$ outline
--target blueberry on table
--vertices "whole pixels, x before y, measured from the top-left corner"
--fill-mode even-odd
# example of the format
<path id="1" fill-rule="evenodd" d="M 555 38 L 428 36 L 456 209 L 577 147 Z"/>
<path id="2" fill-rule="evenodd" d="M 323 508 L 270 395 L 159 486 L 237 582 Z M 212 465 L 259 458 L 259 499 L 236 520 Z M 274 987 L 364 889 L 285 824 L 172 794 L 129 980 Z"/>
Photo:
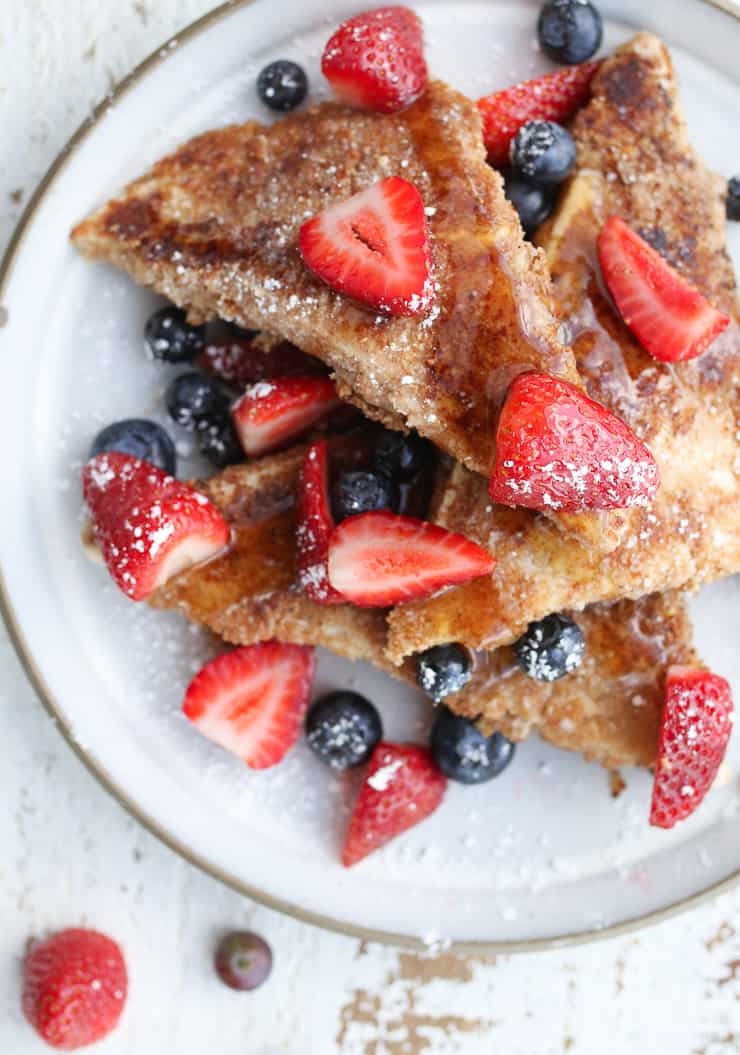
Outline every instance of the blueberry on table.
<path id="1" fill-rule="evenodd" d="M 419 654 L 416 660 L 416 679 L 419 686 L 426 695 L 436 702 L 453 693 L 460 691 L 470 679 L 472 672 L 472 665 L 470 652 L 457 642 L 433 647 Z"/>
<path id="2" fill-rule="evenodd" d="M 336 770 L 343 770 L 365 763 L 382 737 L 382 726 L 380 716 L 373 704 L 359 694 L 348 691 L 336 691 L 323 697 L 311 706 L 305 720 L 306 735 L 309 746 L 322 761 Z"/>
<path id="3" fill-rule="evenodd" d="M 740 175 L 728 179 L 726 202 L 726 213 L 729 220 L 736 221 L 740 221 Z"/>
<path id="4" fill-rule="evenodd" d="M 272 953 L 268 944 L 259 936 L 250 932 L 233 932 L 228 934 L 220 941 L 215 953 L 214 962 L 216 971 L 223 982 L 232 989 L 241 990 L 254 990 L 265 982 L 272 970 Z"/>
<path id="5" fill-rule="evenodd" d="M 572 171 L 576 158 L 576 150 L 574 140 L 567 130 L 554 122 L 542 120 L 532 120 L 523 125 L 514 138 L 511 147 L 511 162 L 516 174 L 537 184 L 550 185 L 561 183 Z"/>
<path id="6" fill-rule="evenodd" d="M 438 767 L 449 779 L 466 784 L 482 783 L 497 777 L 511 763 L 515 750 L 514 744 L 500 733 L 496 732 L 488 737 L 484 736 L 471 721 L 452 713 L 448 708 L 443 706 L 436 717 L 431 732 L 430 745 L 433 757 Z"/>
<path id="7" fill-rule="evenodd" d="M 553 61 L 565 64 L 576 64 L 584 62 L 592 57 L 601 45 L 603 30 L 602 18 L 596 7 L 588 0 L 549 0 L 542 6 L 537 25 L 537 33 L 540 47 Z"/>
<path id="8" fill-rule="evenodd" d="M 216 378 L 193 371 L 180 375 L 173 380 L 165 395 L 165 402 L 170 416 L 176 423 L 189 430 L 202 430 L 215 423 L 220 423 L 227 416 L 230 402 L 229 397 L 221 382 Z"/>
<path id="9" fill-rule="evenodd" d="M 206 424 L 198 433 L 198 444 L 201 454 L 209 460 L 216 468 L 224 468 L 228 466 L 245 460 L 245 454 L 237 434 L 231 417 L 227 415 L 222 419 Z"/>
<path id="10" fill-rule="evenodd" d="M 518 665 L 527 676 L 539 681 L 548 682 L 554 681 L 574 671 L 582 662 L 585 652 L 585 643 L 582 631 L 576 622 L 561 614 L 552 614 L 539 621 L 531 623 L 525 633 L 514 643 L 513 648 Z"/>
<path id="11" fill-rule="evenodd" d="M 300 65 L 289 60 L 277 60 L 263 68 L 257 79 L 257 89 L 259 97 L 266 106 L 275 111 L 286 112 L 293 110 L 303 102 L 308 90 L 308 81 L 306 73 Z"/>
<path id="12" fill-rule="evenodd" d="M 514 207 L 518 215 L 525 234 L 529 236 L 551 215 L 554 205 L 554 198 L 550 188 L 532 182 L 509 172 L 505 178 L 505 195 Z"/>
<path id="13" fill-rule="evenodd" d="M 205 342 L 205 326 L 193 326 L 188 323 L 184 312 L 173 305 L 167 305 L 154 313 L 145 324 L 145 342 L 154 358 L 173 363 L 192 360 L 203 350 Z"/>
<path id="14" fill-rule="evenodd" d="M 332 491 L 332 508 L 336 522 L 358 514 L 379 510 L 392 510 L 395 506 L 397 498 L 397 489 L 392 481 L 382 474 L 375 472 L 357 470 L 340 473 L 335 482 Z"/>
<path id="15" fill-rule="evenodd" d="M 166 431 L 155 422 L 144 419 L 124 419 L 107 426 L 96 436 L 90 448 L 89 457 L 108 451 L 118 451 L 146 461 L 174 476 L 176 472 L 176 453 L 174 443 Z"/>
<path id="16" fill-rule="evenodd" d="M 404 434 L 400 432 L 385 430 L 377 445 L 374 458 L 375 468 L 386 476 L 399 482 L 411 480 L 419 471 L 434 460 L 434 449 L 432 444 L 415 433 Z"/>

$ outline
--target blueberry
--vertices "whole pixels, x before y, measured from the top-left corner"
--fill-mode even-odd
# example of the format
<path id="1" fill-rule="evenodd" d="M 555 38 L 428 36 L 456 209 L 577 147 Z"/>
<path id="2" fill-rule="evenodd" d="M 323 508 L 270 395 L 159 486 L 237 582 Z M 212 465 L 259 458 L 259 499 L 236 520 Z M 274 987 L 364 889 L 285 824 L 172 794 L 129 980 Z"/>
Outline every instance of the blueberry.
<path id="1" fill-rule="evenodd" d="M 517 212 L 523 229 L 526 235 L 531 235 L 551 214 L 554 204 L 554 198 L 550 189 L 529 181 L 509 172 L 505 178 L 505 194 Z"/>
<path id="2" fill-rule="evenodd" d="M 257 78 L 257 91 L 262 102 L 272 110 L 286 112 L 294 109 L 302 103 L 306 96 L 308 88 L 307 75 L 301 66 L 289 60 L 277 60 L 264 67 Z"/>
<path id="3" fill-rule="evenodd" d="M 740 175 L 728 179 L 726 202 L 726 211 L 728 219 L 734 221 L 740 221 Z"/>
<path id="4" fill-rule="evenodd" d="M 575 164 L 576 154 L 575 144 L 569 132 L 560 125 L 549 121 L 534 120 L 528 122 L 518 131 L 511 145 L 511 162 L 516 174 L 536 183 L 548 185 L 558 184 L 568 176 Z"/>
<path id="5" fill-rule="evenodd" d="M 589 0 L 548 0 L 541 9 L 537 26 L 537 32 L 540 46 L 547 55 L 556 62 L 567 64 L 581 63 L 591 58 L 601 45 L 603 29 L 601 14 Z"/>
<path id="6" fill-rule="evenodd" d="M 90 449 L 90 457 L 106 451 L 119 451 L 147 461 L 174 476 L 176 471 L 176 453 L 173 441 L 164 429 L 154 422 L 143 419 L 126 419 L 107 426 L 95 438 Z"/>
<path id="7" fill-rule="evenodd" d="M 168 362 L 174 363 L 192 360 L 203 350 L 205 342 L 205 326 L 193 326 L 187 323 L 185 313 L 172 305 L 168 305 L 155 312 L 148 320 L 145 329 L 145 342 L 155 358 Z"/>
<path id="8" fill-rule="evenodd" d="M 450 779 L 465 784 L 478 784 L 495 778 L 510 764 L 515 751 L 515 745 L 500 733 L 497 732 L 486 738 L 472 722 L 451 712 L 448 708 L 443 706 L 435 718 L 431 733 L 430 746 L 435 761 L 440 770 Z"/>
<path id="9" fill-rule="evenodd" d="M 232 989 L 241 990 L 254 990 L 265 982 L 272 970 L 272 953 L 268 944 L 259 936 L 250 932 L 231 932 L 220 941 L 215 952 L 214 963 L 216 971 L 223 982 Z"/>
<path id="10" fill-rule="evenodd" d="M 380 473 L 367 471 L 345 471 L 337 477 L 332 490 L 332 509 L 337 522 L 351 516 L 376 510 L 386 509 L 390 510 L 395 507 L 397 499 L 397 490 L 393 482 Z"/>
<path id="11" fill-rule="evenodd" d="M 452 643 L 433 647 L 418 655 L 416 661 L 416 679 L 419 686 L 433 701 L 438 702 L 447 696 L 462 689 L 472 676 L 472 666 L 470 654 L 464 647 L 456 643 Z"/>
<path id="12" fill-rule="evenodd" d="M 580 665 L 584 657 L 585 645 L 583 634 L 577 623 L 565 616 L 558 614 L 552 614 L 537 622 L 530 623 L 528 629 L 513 645 L 517 663 L 526 675 L 536 680 L 546 682 L 554 681 L 570 673 Z"/>
<path id="13" fill-rule="evenodd" d="M 336 691 L 325 696 L 312 705 L 306 717 L 305 725 L 308 744 L 321 760 L 337 770 L 342 770 L 365 763 L 382 737 L 382 724 L 377 710 L 368 700 L 356 693 L 347 691 Z"/>
<path id="14" fill-rule="evenodd" d="M 398 497 L 393 510 L 402 515 L 423 519 L 427 519 L 433 491 L 435 475 L 433 465 L 429 464 L 409 480 L 401 481 L 398 486 Z"/>
<path id="15" fill-rule="evenodd" d="M 434 449 L 431 443 L 415 433 L 404 434 L 386 429 L 377 445 L 374 458 L 375 468 L 386 476 L 397 481 L 409 480 L 434 459 Z"/>
<path id="16" fill-rule="evenodd" d="M 245 454 L 230 416 L 227 415 L 220 420 L 208 424 L 198 432 L 198 443 L 201 454 L 219 469 L 245 460 Z"/>
<path id="17" fill-rule="evenodd" d="M 220 423 L 228 413 L 229 397 L 221 382 L 216 378 L 195 372 L 189 372 L 174 378 L 165 395 L 165 401 L 169 414 L 176 423 L 189 430 L 204 429 L 213 423 Z"/>

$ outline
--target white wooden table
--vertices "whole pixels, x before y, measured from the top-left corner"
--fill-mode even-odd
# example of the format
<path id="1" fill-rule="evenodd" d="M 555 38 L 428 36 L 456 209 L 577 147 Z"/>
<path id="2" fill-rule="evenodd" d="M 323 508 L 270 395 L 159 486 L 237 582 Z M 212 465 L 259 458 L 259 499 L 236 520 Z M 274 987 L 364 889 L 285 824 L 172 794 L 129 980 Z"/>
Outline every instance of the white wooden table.
<path id="1" fill-rule="evenodd" d="M 576 949 L 510 958 L 459 960 L 448 955 L 419 957 L 319 931 L 252 904 L 189 866 L 147 834 L 98 786 L 69 751 L 26 682 L 4 632 L 0 635 L 0 1054 L 24 1055 L 47 1050 L 26 1026 L 19 1008 L 19 965 L 27 936 L 67 925 L 90 924 L 112 933 L 125 947 L 131 975 L 131 996 L 119 1030 L 95 1050 L 112 1055 L 193 1055 L 216 1049 L 220 1055 L 401 1055 L 504 1052 L 509 1055 L 660 1053 L 675 1055 L 737 1055 L 740 1051 L 740 933 L 740 890 L 698 910 L 634 936 Z M 0 249 L 4 246 L 30 192 L 60 147 L 100 97 L 137 62 L 170 35 L 213 5 L 211 0 L 0 0 Z M 236 926 L 253 928 L 270 940 L 276 955 L 271 982 L 253 994 L 234 994 L 219 983 L 211 969 L 211 948 L 219 932 Z"/>

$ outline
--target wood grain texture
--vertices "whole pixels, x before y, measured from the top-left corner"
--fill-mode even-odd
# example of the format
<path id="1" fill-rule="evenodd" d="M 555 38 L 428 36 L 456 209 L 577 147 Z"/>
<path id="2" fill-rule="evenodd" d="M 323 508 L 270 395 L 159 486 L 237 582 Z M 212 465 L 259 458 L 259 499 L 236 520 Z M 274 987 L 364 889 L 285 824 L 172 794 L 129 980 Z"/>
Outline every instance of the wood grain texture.
<path id="1" fill-rule="evenodd" d="M 740 892 L 642 934 L 584 948 L 516 958 L 458 960 L 446 954 L 419 957 L 326 934 L 255 906 L 184 863 L 139 827 L 94 782 L 68 750 L 29 688 L 4 634 L 0 633 L 0 846 L 0 1051 L 9 1055 L 33 1055 L 47 1050 L 26 1027 L 19 1010 L 19 965 L 27 936 L 70 924 L 90 924 L 111 932 L 124 944 L 131 973 L 131 997 L 119 1030 L 96 1049 L 102 1055 L 199 1054 L 216 1046 L 222 1055 L 476 1055 L 501 1050 L 510 1055 L 554 1055 L 561 1052 L 609 1055 L 671 1051 L 675 1055 L 736 1055 L 740 1050 Z M 0 247 L 4 245 L 27 197 L 58 149 L 109 87 L 166 37 L 213 5 L 207 0 L 1 0 L 0 5 L 0 128 L 4 129 L 0 166 Z M 221 930 L 236 926 L 253 928 L 268 938 L 276 953 L 272 982 L 253 994 L 235 994 L 221 987 L 210 968 L 211 949 Z"/>

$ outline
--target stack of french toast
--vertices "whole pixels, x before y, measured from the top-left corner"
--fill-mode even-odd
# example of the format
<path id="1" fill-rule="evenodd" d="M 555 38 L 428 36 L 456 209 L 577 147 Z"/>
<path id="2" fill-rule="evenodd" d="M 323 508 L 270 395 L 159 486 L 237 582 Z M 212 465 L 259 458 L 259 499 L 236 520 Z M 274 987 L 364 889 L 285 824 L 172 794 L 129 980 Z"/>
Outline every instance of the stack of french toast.
<path id="1" fill-rule="evenodd" d="M 731 731 L 732 707 L 728 683 L 705 668 L 694 650 L 684 593 L 740 570 L 740 340 L 735 279 L 726 246 L 725 182 L 707 169 L 690 145 L 671 56 L 658 38 L 642 32 L 599 61 L 590 52 L 550 74 L 476 102 L 426 74 L 421 21 L 405 8 L 386 8 L 350 19 L 326 45 L 323 68 L 339 99 L 302 107 L 266 126 L 253 121 L 208 132 L 182 146 L 73 229 L 73 244 L 90 259 L 115 264 L 183 310 L 202 364 L 234 388 L 223 469 L 190 484 L 123 450 L 99 449 L 83 473 L 94 539 L 113 577 L 130 598 L 180 612 L 235 647 L 228 672 L 204 670 L 188 691 L 184 712 L 207 734 L 257 768 L 275 763 L 299 734 L 309 700 L 314 645 L 418 683 L 446 714 L 442 753 L 459 749 L 455 765 L 420 747 L 361 741 L 368 723 L 347 711 L 345 726 L 359 733 L 355 761 L 371 762 L 343 862 L 352 863 L 438 806 L 446 776 L 470 782 L 498 773 L 513 744 L 533 733 L 613 769 L 634 764 L 656 769 L 651 822 L 667 828 L 696 808 L 717 773 Z M 389 88 L 380 62 L 363 65 L 362 51 L 382 39 L 398 69 Z M 314 722 L 314 742 L 341 755 L 337 714 L 331 729 Z M 214 344 L 199 336 L 209 320 L 225 320 L 233 329 Z M 377 816 L 391 788 L 395 821 Z"/>

